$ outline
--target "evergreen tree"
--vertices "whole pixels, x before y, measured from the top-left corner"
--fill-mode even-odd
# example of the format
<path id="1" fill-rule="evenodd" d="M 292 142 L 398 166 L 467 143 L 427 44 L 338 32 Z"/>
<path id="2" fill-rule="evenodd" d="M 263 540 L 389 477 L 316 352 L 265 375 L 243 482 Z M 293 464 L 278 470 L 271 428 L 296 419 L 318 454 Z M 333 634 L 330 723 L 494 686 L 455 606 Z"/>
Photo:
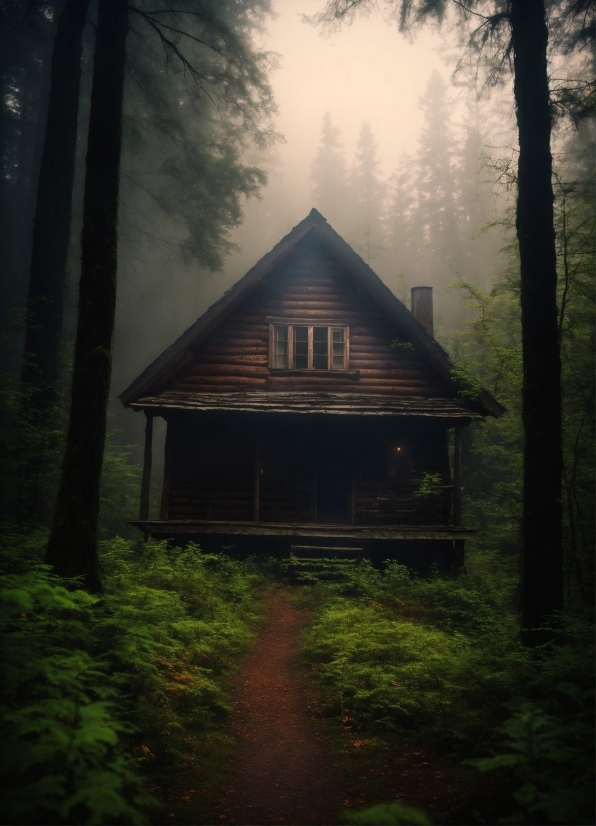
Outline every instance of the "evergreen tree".
<path id="1" fill-rule="evenodd" d="M 74 361 L 70 418 L 62 474 L 46 559 L 58 575 L 67 577 L 84 576 L 84 587 L 95 592 L 101 589 L 97 552 L 97 533 L 101 472 L 105 442 L 107 407 L 109 394 L 116 295 L 118 201 L 122 131 L 122 106 L 128 26 L 128 0 L 99 0 L 86 168 L 79 309 Z"/>
<path id="2" fill-rule="evenodd" d="M 266 175 L 259 167 L 246 161 L 248 145 L 265 148 L 278 137 L 270 129 L 269 116 L 275 109 L 268 80 L 269 58 L 248 45 L 250 32 L 269 11 L 268 0 L 212 3 L 208 0 L 187 3 L 188 11 L 182 16 L 178 3 L 170 18 L 136 9 L 134 26 L 141 36 L 130 40 L 127 49 L 127 75 L 131 86 L 124 103 L 125 130 L 123 195 L 133 256 L 140 239 L 129 228 L 135 225 L 152 244 L 156 239 L 155 226 L 167 220 L 177 225 L 179 232 L 167 252 L 178 249 L 186 261 L 192 260 L 213 271 L 221 268 L 226 255 L 234 248 L 229 233 L 242 221 L 242 200 L 256 194 L 266 181 Z M 170 29 L 183 27 L 183 32 L 175 38 Z M 165 47 L 168 67 L 164 72 L 163 52 Z M 155 27 L 163 34 L 156 38 Z"/>
<path id="3" fill-rule="evenodd" d="M 250 9 L 194 1 L 184 13 L 181 2 L 172 11 L 147 12 L 122 0 L 100 0 L 93 78 L 85 186 L 79 310 L 75 350 L 70 418 L 61 480 L 46 559 L 59 575 L 82 576 L 88 589 L 100 590 L 97 556 L 97 529 L 101 471 L 106 431 L 106 416 L 112 366 L 112 350 L 116 303 L 117 227 L 126 40 L 129 11 L 136 14 L 148 35 L 157 33 L 160 43 L 185 84 L 190 74 L 197 95 L 189 99 L 212 127 L 201 134 L 211 136 L 211 144 L 203 152 L 203 160 L 215 160 L 216 174 L 210 178 L 208 170 L 179 188 L 177 211 L 188 227 L 191 252 L 210 268 L 218 267 L 226 250 L 226 226 L 239 220 L 238 195 L 244 190 L 254 191 L 255 179 L 250 171 L 244 182 L 236 175 L 233 185 L 216 192 L 216 183 L 222 173 L 216 163 L 233 147 L 237 157 L 246 135 L 261 141 L 261 116 L 271 97 L 260 55 L 252 52 L 245 35 L 249 28 Z M 216 212 L 208 215 L 213 237 L 194 212 L 204 202 Z M 166 110 L 161 126 L 169 126 L 171 136 L 178 127 L 174 118 L 168 123 Z M 185 31 L 177 24 L 182 13 L 191 17 Z M 228 196 L 218 213 L 216 200 Z M 178 176 L 188 175 L 188 169 L 178 169 Z M 207 200 L 195 194 L 207 190 Z M 217 119 L 222 110 L 227 117 Z M 183 149 L 192 152 L 188 144 Z"/>
<path id="4" fill-rule="evenodd" d="M 468 106 L 465 121 L 464 133 L 455 173 L 455 205 L 460 243 L 460 247 L 457 264 L 460 275 L 485 290 L 490 290 L 491 274 L 486 262 L 495 261 L 506 242 L 500 222 L 494 223 L 497 199 L 493 191 L 494 182 L 489 175 L 493 163 L 487 152 L 485 139 L 478 125 L 478 106 L 476 101 L 474 106 Z M 499 207 L 503 207 L 503 199 L 499 198 Z"/>
<path id="5" fill-rule="evenodd" d="M 566 142 L 560 168 L 555 168 L 555 212 L 557 236 L 559 328 L 562 367 L 563 459 L 563 546 L 568 592 L 572 598 L 577 592 L 589 607 L 594 603 L 594 494 L 595 476 L 594 472 L 595 394 L 594 376 L 596 299 L 594 286 L 596 222 L 595 175 L 593 162 L 596 139 L 593 123 L 584 120 L 573 139 Z"/>
<path id="6" fill-rule="evenodd" d="M 378 145 L 369 124 L 364 123 L 360 131 L 351 172 L 351 199 L 352 209 L 350 234 L 353 245 L 367 263 L 371 263 L 383 249 L 384 243 L 382 218 L 384 205 L 385 185 L 379 174 Z"/>
<path id="7" fill-rule="evenodd" d="M 513 89 L 519 140 L 517 218 L 516 228 L 520 254 L 522 331 L 524 372 L 523 399 L 524 443 L 524 489 L 523 522 L 524 548 L 522 581 L 524 638 L 530 645 L 544 637 L 540 629 L 551 614 L 563 608 L 563 582 L 561 528 L 562 427 L 561 422 L 561 368 L 557 314 L 557 283 L 551 154 L 552 100 L 549 91 L 547 56 L 549 37 L 544 0 L 510 0 L 506 7 L 490 0 L 462 3 L 393 0 L 401 31 L 431 19 L 441 24 L 449 7 L 454 9 L 468 42 L 467 54 L 475 55 L 489 82 L 494 84 L 509 66 L 513 67 Z M 564 37 L 567 52 L 593 38 L 593 26 L 586 24 L 589 6 L 581 1 L 563 4 L 557 15 L 572 36 Z M 330 0 L 317 20 L 333 24 L 370 9 L 371 0 Z M 555 6 L 552 25 L 556 31 L 557 11 Z M 561 84 L 563 92 L 571 87 L 571 81 Z M 584 95 L 594 92 L 589 83 Z M 582 109 L 574 101 L 573 111 Z M 469 29 L 473 20 L 477 28 Z"/>
<path id="8" fill-rule="evenodd" d="M 21 330 L 16 331 L 15 308 L 22 309 L 25 303 L 33 221 L 42 148 L 43 144 L 50 77 L 50 65 L 56 20 L 51 3 L 42 3 L 14 0 L 0 4 L 0 262 L 0 321 L 10 331 L 0 351 L 0 368 L 17 371 Z"/>
<path id="9" fill-rule="evenodd" d="M 60 348 L 65 297 L 66 268 L 70 231 L 75 163 L 81 72 L 82 40 L 89 0 L 67 0 L 59 17 L 53 52 L 48 111 L 36 204 L 27 305 L 26 333 L 24 355 L 23 380 L 32 388 L 31 407 L 42 412 L 57 396 L 60 367 Z"/>
<path id="10" fill-rule="evenodd" d="M 460 250 L 455 190 L 455 179 L 456 175 L 454 159 L 455 143 L 449 116 L 449 107 L 446 83 L 436 70 L 431 76 L 420 104 L 424 117 L 417 160 L 415 185 L 417 196 L 414 220 L 421 247 L 418 254 L 419 270 L 428 284 L 436 289 L 440 307 L 452 306 L 453 300 L 446 287 L 455 277 L 455 269 L 459 261 Z"/>
<path id="11" fill-rule="evenodd" d="M 347 215 L 347 205 L 348 186 L 345 160 L 340 139 L 340 129 L 333 124 L 329 111 L 324 116 L 322 126 L 321 143 L 312 165 L 311 173 L 313 205 L 342 233 L 344 229 Z"/>
<path id="12" fill-rule="evenodd" d="M 407 287 L 414 284 L 413 278 L 417 273 L 417 256 L 419 241 L 414 231 L 413 216 L 416 199 L 414 187 L 414 161 L 411 155 L 403 154 L 400 159 L 399 166 L 390 177 L 388 185 L 388 205 L 384 220 L 385 234 L 387 241 L 387 257 L 391 263 L 390 277 L 397 280 L 397 291 L 403 293 L 406 299 Z"/>

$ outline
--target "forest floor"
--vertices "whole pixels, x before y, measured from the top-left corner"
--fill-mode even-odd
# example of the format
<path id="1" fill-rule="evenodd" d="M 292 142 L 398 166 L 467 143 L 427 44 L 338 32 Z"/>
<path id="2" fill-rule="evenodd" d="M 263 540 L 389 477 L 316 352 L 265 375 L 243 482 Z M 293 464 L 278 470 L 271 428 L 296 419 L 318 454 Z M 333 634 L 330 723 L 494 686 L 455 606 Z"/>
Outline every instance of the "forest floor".
<path id="1" fill-rule="evenodd" d="M 414 742 L 403 741 L 392 746 L 354 731 L 348 719 L 341 725 L 322 716 L 322 704 L 309 683 L 300 655 L 300 634 L 308 619 L 308 612 L 292 600 L 293 589 L 278 585 L 267 599 L 267 615 L 242 666 L 230 683 L 230 700 L 233 707 L 228 729 L 228 755 L 215 754 L 211 784 L 207 765 L 198 773 L 208 775 L 192 781 L 193 789 L 170 796 L 171 811 L 167 823 L 247 824 L 337 824 L 343 811 L 396 800 L 424 811 L 432 822 L 443 824 L 494 824 L 499 814 L 499 790 L 494 781 L 461 766 L 459 760 L 431 753 Z"/>

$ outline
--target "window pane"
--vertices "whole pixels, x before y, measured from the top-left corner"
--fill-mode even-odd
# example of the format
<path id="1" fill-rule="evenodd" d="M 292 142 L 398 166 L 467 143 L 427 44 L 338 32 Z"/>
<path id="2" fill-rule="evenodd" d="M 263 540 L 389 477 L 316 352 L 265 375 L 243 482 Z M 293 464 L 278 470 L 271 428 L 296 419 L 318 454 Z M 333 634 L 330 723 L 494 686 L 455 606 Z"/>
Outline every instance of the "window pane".
<path id="1" fill-rule="evenodd" d="M 294 367 L 297 369 L 308 369 L 308 327 L 294 327 Z"/>
<path id="2" fill-rule="evenodd" d="M 275 326 L 273 336 L 273 367 L 280 369 L 287 369 L 289 365 L 288 362 L 288 326 Z"/>
<path id="3" fill-rule="evenodd" d="M 328 327 L 313 327 L 313 369 L 328 369 Z"/>
<path id="4" fill-rule="evenodd" d="M 345 369 L 345 329 L 334 329 L 332 332 L 332 368 L 337 369 Z"/>

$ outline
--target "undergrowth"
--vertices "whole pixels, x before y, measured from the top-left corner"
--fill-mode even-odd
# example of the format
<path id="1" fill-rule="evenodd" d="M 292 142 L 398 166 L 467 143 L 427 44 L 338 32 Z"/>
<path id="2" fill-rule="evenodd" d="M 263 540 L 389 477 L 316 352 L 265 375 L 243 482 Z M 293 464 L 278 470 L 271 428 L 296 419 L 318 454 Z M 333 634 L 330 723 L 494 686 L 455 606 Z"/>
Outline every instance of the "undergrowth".
<path id="1" fill-rule="evenodd" d="M 159 815 L 159 804 L 146 790 L 159 791 L 169 776 L 192 764 L 202 741 L 228 712 L 223 681 L 249 643 L 259 615 L 258 589 L 264 578 L 250 563 L 241 563 L 222 556 L 203 554 L 195 544 L 178 551 L 162 543 L 147 544 L 138 557 L 133 543 L 117 538 L 102 543 L 101 563 L 105 592 L 100 599 L 77 588 L 77 583 L 57 579 L 36 560 L 35 547 L 23 554 L 26 543 L 15 538 L 4 546 L 0 578 L 2 669 L 0 690 L 2 754 L 2 823 L 140 823 Z"/>
<path id="2" fill-rule="evenodd" d="M 311 620 L 304 637 L 304 658 L 321 693 L 326 714 L 387 744 L 408 736 L 441 754 L 465 760 L 484 772 L 498 769 L 514 793 L 506 823 L 593 823 L 593 808 L 593 624 L 587 616 L 571 613 L 559 619 L 552 643 L 530 651 L 518 642 L 519 628 L 510 600 L 513 578 L 503 573 L 500 588 L 494 587 L 497 576 L 494 569 L 483 587 L 464 576 L 448 580 L 438 575 L 423 580 L 395 562 L 388 562 L 384 573 L 364 563 L 342 582 L 319 584 L 303 589 L 300 597 L 311 608 Z"/>

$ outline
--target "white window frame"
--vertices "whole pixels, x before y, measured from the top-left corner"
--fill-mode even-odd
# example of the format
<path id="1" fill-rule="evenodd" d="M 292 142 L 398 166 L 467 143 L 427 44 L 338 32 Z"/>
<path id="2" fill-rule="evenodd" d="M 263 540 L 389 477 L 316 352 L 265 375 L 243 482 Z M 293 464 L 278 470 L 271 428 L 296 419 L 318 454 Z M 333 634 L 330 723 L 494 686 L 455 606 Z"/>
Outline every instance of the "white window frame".
<path id="1" fill-rule="evenodd" d="M 269 369 L 282 372 L 293 371 L 300 373 L 308 373 L 323 374 L 327 372 L 347 372 L 349 368 L 349 325 L 329 321 L 295 320 L 276 319 L 269 324 Z M 313 329 L 322 327 L 327 329 L 327 368 L 313 368 Z M 308 366 L 304 368 L 295 368 L 294 347 L 294 331 L 295 327 L 308 327 Z M 288 327 L 287 347 L 288 351 L 288 366 L 283 368 L 274 365 L 274 327 Z M 344 363 L 342 367 L 333 367 L 332 363 L 333 341 L 333 330 L 342 330 L 344 334 Z"/>

